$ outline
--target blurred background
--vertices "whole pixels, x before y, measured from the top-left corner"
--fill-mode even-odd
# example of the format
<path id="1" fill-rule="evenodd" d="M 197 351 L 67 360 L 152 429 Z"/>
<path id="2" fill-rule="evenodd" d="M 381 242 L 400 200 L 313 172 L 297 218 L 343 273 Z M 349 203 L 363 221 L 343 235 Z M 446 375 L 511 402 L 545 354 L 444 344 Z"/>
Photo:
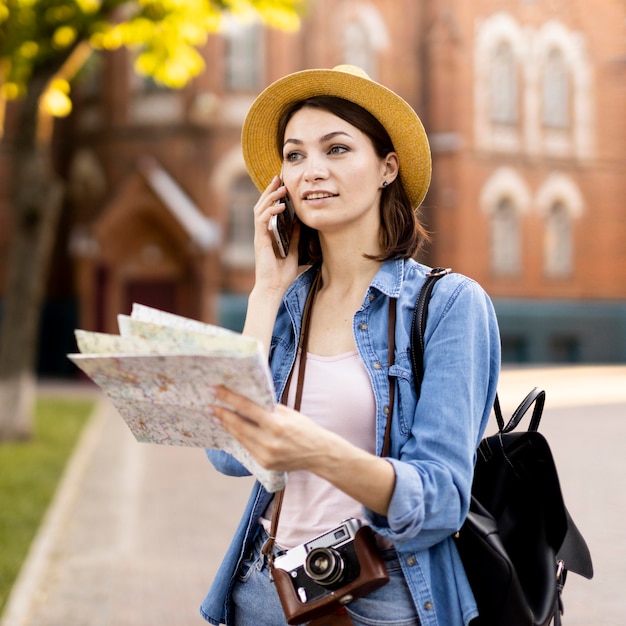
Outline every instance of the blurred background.
<path id="1" fill-rule="evenodd" d="M 252 212 L 258 193 L 246 173 L 239 145 L 241 123 L 254 97 L 272 81 L 294 70 L 348 63 L 362 66 L 373 78 L 400 93 L 423 119 L 433 151 L 433 182 L 421 212 L 434 240 L 421 262 L 453 268 L 478 280 L 494 299 L 501 325 L 505 362 L 624 362 L 626 358 L 626 166 L 626 73 L 625 2 L 618 0 L 595 0 L 592 11 L 584 0 L 393 0 L 314 0 L 296 4 L 303 15 L 299 31 L 269 27 L 259 19 L 224 18 L 221 29 L 196 47 L 204 63 L 198 74 L 173 90 L 157 79 L 137 73 L 138 47 L 90 46 L 71 78 L 70 109 L 51 122 L 49 145 L 53 171 L 62 185 L 61 209 L 46 270 L 36 365 L 38 375 L 69 378 L 77 374 L 64 355 L 73 349 L 73 328 L 117 332 L 116 314 L 128 313 L 134 301 L 237 329 L 241 327 L 253 275 Z M 9 100 L 0 155 L 0 299 L 5 300 L 12 285 L 7 277 L 8 250 L 15 233 L 10 182 L 15 179 L 17 112 L 23 102 Z"/>
<path id="2" fill-rule="evenodd" d="M 354 63 L 405 98 L 423 119 L 433 152 L 433 181 L 420 213 L 434 240 L 420 261 L 452 268 L 478 280 L 493 298 L 500 324 L 505 364 L 622 363 L 626 362 L 626 114 L 626 2 L 616 0 L 566 0 L 205 0 L 183 3 L 154 0 L 11 0 L 0 3 L 0 408 L 0 439 L 28 432 L 34 385 L 37 379 L 76 379 L 79 373 L 65 355 L 75 350 L 74 328 L 117 333 L 116 317 L 137 302 L 237 330 L 241 329 L 253 276 L 253 206 L 259 194 L 246 173 L 240 147 L 241 124 L 254 97 L 272 81 L 295 70 Z"/>
<path id="3" fill-rule="evenodd" d="M 419 261 L 448 267 L 478 280 L 492 297 L 499 317 L 505 366 L 499 390 L 511 407 L 536 383 L 548 388 L 546 429 L 565 479 L 567 504 L 589 539 L 599 575 L 592 582 L 571 580 L 568 622 L 575 626 L 614 626 L 624 623 L 622 592 L 626 559 L 622 525 L 625 502 L 624 433 L 626 330 L 626 6 L 625 0 L 265 0 L 0 0 L 0 441 L 22 441 L 32 435 L 36 386 L 82 382 L 66 354 L 75 350 L 74 328 L 117 333 L 117 318 L 136 302 L 240 330 L 254 274 L 252 209 L 259 195 L 246 172 L 239 144 L 242 122 L 255 96 L 271 82 L 295 70 L 354 63 L 405 98 L 421 116 L 433 153 L 433 181 L 420 213 L 434 240 Z M 62 575 L 40 567 L 41 577 L 27 574 L 6 624 L 24 607 L 32 605 L 33 625 L 195 624 L 197 608 L 249 488 L 215 480 L 201 451 L 138 446 L 111 408 L 96 411 L 67 475 L 67 506 L 42 530 Z M 0 546 L 12 545 L 25 520 L 15 503 L 19 494 L 32 505 L 31 492 L 21 487 L 2 494 L 1 510 L 14 514 L 13 527 L 0 521 Z M 6 443 L 0 480 L 26 465 L 8 455 L 15 448 Z M 68 408 L 63 404 L 49 420 L 54 434 Z M 87 617 L 67 617 L 79 604 Z M 33 482 L 52 474 L 45 464 Z M 68 580 L 66 596 L 53 585 Z M 97 601 L 107 602 L 105 610 L 93 610 Z"/>

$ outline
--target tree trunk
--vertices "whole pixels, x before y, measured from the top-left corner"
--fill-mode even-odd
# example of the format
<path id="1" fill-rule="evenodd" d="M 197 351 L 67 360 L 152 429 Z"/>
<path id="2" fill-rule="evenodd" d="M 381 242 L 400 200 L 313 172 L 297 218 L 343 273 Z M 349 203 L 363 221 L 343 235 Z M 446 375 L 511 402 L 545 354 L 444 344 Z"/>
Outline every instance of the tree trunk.
<path id="1" fill-rule="evenodd" d="M 34 408 L 36 376 L 35 372 L 40 318 L 45 291 L 45 285 L 62 204 L 64 185 L 52 168 L 50 138 L 46 137 L 43 142 L 38 138 L 39 110 L 39 99 L 50 79 L 50 75 L 38 77 L 30 82 L 28 96 L 20 103 L 20 121 L 12 144 L 13 160 L 13 181 L 11 235 L 7 261 L 7 273 L 0 334 L 0 440 L 11 440 L 27 438 L 32 434 L 32 416 Z"/>

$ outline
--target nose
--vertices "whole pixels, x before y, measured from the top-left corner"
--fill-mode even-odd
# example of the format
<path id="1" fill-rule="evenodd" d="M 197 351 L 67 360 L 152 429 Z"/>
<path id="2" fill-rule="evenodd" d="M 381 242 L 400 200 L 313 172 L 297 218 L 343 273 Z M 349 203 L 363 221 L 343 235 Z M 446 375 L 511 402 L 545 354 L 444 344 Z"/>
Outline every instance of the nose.
<path id="1" fill-rule="evenodd" d="M 328 175 L 328 169 L 320 156 L 314 155 L 308 155 L 305 164 L 303 175 L 305 180 L 308 182 L 325 179 Z"/>

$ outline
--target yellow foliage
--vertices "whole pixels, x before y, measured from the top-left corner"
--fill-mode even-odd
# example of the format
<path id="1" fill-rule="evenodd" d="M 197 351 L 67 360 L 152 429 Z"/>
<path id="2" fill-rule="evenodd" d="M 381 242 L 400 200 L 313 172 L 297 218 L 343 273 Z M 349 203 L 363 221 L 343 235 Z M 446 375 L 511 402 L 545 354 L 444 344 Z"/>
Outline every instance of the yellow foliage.
<path id="1" fill-rule="evenodd" d="M 62 26 L 56 29 L 52 37 L 52 43 L 55 48 L 59 49 L 63 49 L 69 47 L 75 41 L 77 36 L 77 32 L 74 27 L 66 26 Z"/>
<path id="2" fill-rule="evenodd" d="M 2 95 L 2 97 L 8 100 L 16 99 L 24 94 L 25 89 L 20 89 L 20 87 L 17 83 L 13 82 L 4 82 L 0 87 L 0 92 Z"/>
<path id="3" fill-rule="evenodd" d="M 297 32 L 300 27 L 300 18 L 292 12 L 275 7 L 270 6 L 262 12 L 262 16 L 266 24 L 272 27 L 288 32 Z"/>
<path id="4" fill-rule="evenodd" d="M 298 6 L 303 2 L 300 0 L 285 0 L 281 1 L 273 0 L 228 0 L 227 3 L 230 11 L 239 19 L 246 20 L 251 13 L 258 14 L 264 23 L 271 27 L 290 32 L 296 32 L 300 27 L 300 20 L 297 10 Z"/>
<path id="5" fill-rule="evenodd" d="M 79 7 L 83 13 L 88 14 L 96 13 L 100 8 L 101 4 L 101 0 L 76 0 Z"/>
<path id="6" fill-rule="evenodd" d="M 171 88 L 181 88 L 194 76 L 200 73 L 205 67 L 203 58 L 194 47 L 183 45 L 179 45 L 175 47 L 170 46 L 166 54 L 162 51 L 144 51 L 137 58 L 135 65 L 137 72 L 144 75 L 151 76 L 158 82 Z"/>
<path id="7" fill-rule="evenodd" d="M 113 50 L 125 45 L 122 28 L 123 24 L 107 28 L 106 32 L 97 33 L 92 36 L 90 41 L 94 47 L 109 50 Z"/>
<path id="8" fill-rule="evenodd" d="M 25 39 L 0 68 L 0 83 L 1 95 L 6 98 L 17 98 L 25 94 L 32 69 L 41 55 L 62 55 L 79 44 L 85 25 L 85 33 L 92 29 L 92 34 L 82 41 L 85 47 L 110 50 L 126 47 L 138 50 L 136 65 L 138 71 L 171 88 L 181 88 L 205 69 L 205 63 L 197 48 L 206 43 L 209 33 L 220 31 L 225 17 L 230 13 L 237 20 L 247 22 L 260 20 L 268 26 L 285 31 L 296 31 L 300 25 L 298 11 L 307 0 L 223 0 L 219 3 L 209 0 L 125 0 L 120 3 L 121 10 L 112 22 L 108 14 L 100 16 L 104 0 L 75 0 L 64 2 L 45 2 L 41 0 L 0 0 L 0 25 L 16 11 L 15 20 L 24 30 Z M 68 92 L 53 82 L 42 99 L 45 110 L 57 115 L 66 115 L 72 110 Z M 47 31 L 53 24 L 57 25 L 49 41 L 45 41 Z M 82 63 L 86 57 L 82 55 L 74 64 Z M 59 74 L 65 77 L 71 76 L 65 71 Z M 39 41 L 33 34 L 43 37 Z"/>
<path id="9" fill-rule="evenodd" d="M 31 41 L 25 41 L 20 47 L 19 51 L 22 57 L 27 58 L 34 58 L 37 54 L 39 50 L 39 46 L 37 42 Z"/>
<path id="10" fill-rule="evenodd" d="M 68 81 L 61 79 L 54 79 L 49 85 L 46 91 L 41 98 L 40 106 L 48 113 L 56 117 L 65 117 L 70 114 L 72 107 L 72 103 L 69 96 L 70 88 Z"/>

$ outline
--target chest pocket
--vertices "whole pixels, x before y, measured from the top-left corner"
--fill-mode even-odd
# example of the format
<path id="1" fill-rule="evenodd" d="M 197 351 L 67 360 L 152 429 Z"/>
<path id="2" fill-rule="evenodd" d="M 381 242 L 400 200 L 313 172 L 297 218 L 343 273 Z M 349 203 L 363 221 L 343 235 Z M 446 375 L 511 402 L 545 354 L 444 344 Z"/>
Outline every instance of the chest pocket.
<path id="1" fill-rule="evenodd" d="M 407 352 L 398 352 L 396 356 L 396 363 L 390 368 L 390 375 L 396 382 L 396 404 L 393 418 L 399 426 L 400 433 L 405 439 L 409 437 L 413 425 L 416 406 L 416 400 L 411 365 Z"/>

